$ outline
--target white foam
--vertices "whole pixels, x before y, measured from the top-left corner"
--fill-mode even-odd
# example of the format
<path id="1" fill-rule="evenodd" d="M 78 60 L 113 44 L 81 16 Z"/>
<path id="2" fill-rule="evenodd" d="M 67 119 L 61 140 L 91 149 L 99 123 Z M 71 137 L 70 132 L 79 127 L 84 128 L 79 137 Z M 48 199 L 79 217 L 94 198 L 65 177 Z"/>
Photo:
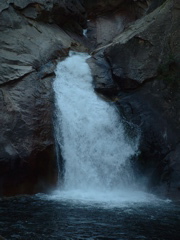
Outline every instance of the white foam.
<path id="1" fill-rule="evenodd" d="M 136 140 L 133 145 L 128 142 L 119 116 L 114 106 L 104 101 L 97 96 L 93 89 L 90 69 L 86 61 L 89 55 L 83 54 L 75 54 L 71 53 L 71 56 L 58 64 L 56 72 L 56 78 L 54 82 L 54 88 L 56 100 L 56 112 L 57 116 L 56 131 L 56 137 L 61 148 L 63 158 L 65 162 L 65 169 L 63 190 L 58 190 L 52 197 L 52 198 L 77 199 L 85 201 L 107 201 L 109 202 L 144 201 L 148 199 L 147 194 L 137 190 L 137 186 L 131 165 L 129 161 L 130 157 L 137 151 L 138 142 Z"/>

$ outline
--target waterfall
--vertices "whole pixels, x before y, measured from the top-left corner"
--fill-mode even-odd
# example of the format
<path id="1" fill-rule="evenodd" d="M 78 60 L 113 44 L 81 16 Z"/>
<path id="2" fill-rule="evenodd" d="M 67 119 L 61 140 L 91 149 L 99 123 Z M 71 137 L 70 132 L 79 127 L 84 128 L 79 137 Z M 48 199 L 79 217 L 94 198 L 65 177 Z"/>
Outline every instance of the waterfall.
<path id="1" fill-rule="evenodd" d="M 113 104 L 104 101 L 95 93 L 93 88 L 91 72 L 86 60 L 89 56 L 83 53 L 71 53 L 71 55 L 57 65 L 56 76 L 53 86 L 55 94 L 56 108 L 56 118 L 57 116 L 55 131 L 57 141 L 60 147 L 64 163 L 63 186 L 63 191 L 99 192 L 116 191 L 129 188 L 134 185 L 134 174 L 130 163 L 130 159 L 135 153 L 137 149 L 137 143 L 130 144 L 126 138 L 119 114 Z"/>

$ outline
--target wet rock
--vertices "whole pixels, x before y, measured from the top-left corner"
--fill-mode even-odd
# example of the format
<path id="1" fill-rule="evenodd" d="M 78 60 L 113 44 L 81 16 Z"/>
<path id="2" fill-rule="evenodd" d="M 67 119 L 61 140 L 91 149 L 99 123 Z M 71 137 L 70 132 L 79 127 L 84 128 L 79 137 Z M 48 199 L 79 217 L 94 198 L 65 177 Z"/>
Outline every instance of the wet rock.
<path id="1" fill-rule="evenodd" d="M 179 43 L 177 42 L 177 38 L 179 35 L 176 30 L 178 26 L 178 14 L 175 9 L 171 13 L 172 7 L 172 1 L 168 1 L 167 4 L 162 6 L 150 14 L 141 19 L 137 21 L 132 25 L 129 28 L 116 38 L 114 39 L 113 43 L 108 46 L 105 51 L 105 54 L 108 59 L 110 63 L 112 68 L 112 72 L 115 77 L 121 79 L 121 78 L 130 79 L 141 83 L 148 79 L 150 79 L 157 76 L 159 67 L 169 61 L 172 56 L 177 63 L 179 62 L 179 54 L 176 49 L 179 47 Z M 175 38 L 172 36 L 176 36 Z"/>
<path id="2" fill-rule="evenodd" d="M 4 64 L 1 64 L 0 69 L 0 83 L 4 83 L 13 80 L 17 79 L 25 75 L 37 70 L 39 67 L 55 57 L 56 56 L 61 55 L 61 50 L 65 45 L 65 48 L 70 48 L 73 41 L 66 33 L 55 24 L 47 25 L 44 23 L 31 20 L 25 18 L 16 13 L 16 11 L 10 6 L 9 9 L 2 12 L 1 17 L 1 36 L 0 40 L 1 44 L 0 57 L 0 61 Z M 74 45 L 76 42 L 74 40 Z"/>
<path id="3" fill-rule="evenodd" d="M 105 58 L 104 57 L 103 52 L 97 52 L 99 53 L 94 56 L 93 56 L 87 60 L 88 63 L 91 69 L 92 74 L 94 81 L 95 88 L 96 87 L 106 87 L 110 85 L 110 86 L 114 84 L 111 74 L 111 70 L 109 65 Z"/>
<path id="4" fill-rule="evenodd" d="M 128 122 L 132 123 L 141 130 L 140 139 L 140 154 L 137 161 L 139 165 L 140 172 L 149 179 L 149 187 L 154 191 L 164 195 L 169 193 L 178 196 L 180 192 L 179 189 L 179 170 L 180 162 L 178 157 L 173 157 L 178 154 L 177 146 L 180 140 L 180 106 L 179 77 L 180 50 L 178 25 L 180 20 L 179 9 L 177 1 L 167 1 L 164 4 L 146 16 L 133 23 L 110 43 L 93 51 L 93 59 L 95 59 L 96 68 L 100 66 L 99 61 L 101 61 L 98 56 L 99 52 L 105 56 L 106 62 L 110 64 L 108 68 L 111 73 L 110 82 L 113 80 L 115 85 L 119 89 L 118 100 L 116 101 L 121 113 Z M 95 85 L 101 87 L 101 92 L 103 92 L 103 87 L 98 77 L 95 77 Z M 94 71 L 103 77 L 103 67 L 99 67 L 100 69 Z"/>
<path id="5" fill-rule="evenodd" d="M 138 158 L 138 162 L 141 173 L 149 179 L 149 187 L 157 192 L 160 190 L 161 195 L 167 194 L 170 190 L 171 187 L 175 189 L 174 185 L 176 185 L 178 181 L 174 181 L 172 175 L 180 164 L 179 159 L 176 157 L 176 163 L 172 165 L 170 159 L 165 157 L 174 150 L 179 141 L 180 131 L 179 124 L 180 114 L 178 110 L 180 102 L 180 94 L 174 91 L 174 96 L 172 93 L 172 86 L 166 83 L 162 80 L 155 80 L 146 83 L 142 86 L 130 92 L 122 92 L 118 95 L 120 99 L 117 105 L 126 120 L 136 125 L 140 130 L 140 141 L 139 146 L 140 154 Z M 178 188 L 176 188 L 176 194 L 178 194 Z M 158 189 L 160 186 L 164 188 Z"/>
<path id="6" fill-rule="evenodd" d="M 53 110 L 53 94 L 51 89 L 52 79 L 51 77 L 42 79 L 38 79 L 38 73 L 34 73 L 25 77 L 18 83 L 7 84 L 1 87 L 1 112 L 0 116 L 1 128 L 1 137 L 0 142 L 1 146 L 0 157 L 0 172 L 2 188 L 1 189 L 1 193 L 8 195 L 19 193 L 32 193 L 36 192 L 37 185 L 41 183 L 38 182 L 49 182 L 48 186 L 55 183 L 55 165 L 56 165 L 53 146 L 54 145 L 53 134 L 52 116 Z M 50 165 L 50 169 L 44 169 L 43 165 Z M 49 180 L 47 175 L 51 175 Z M 44 189 L 39 187 L 39 191 Z M 40 162 L 42 166 L 40 167 Z"/>
<path id="7" fill-rule="evenodd" d="M 85 10 L 81 1 L 82 0 L 76 1 L 77 0 L 67 1 L 63 1 L 55 0 L 51 1 L 45 0 L 35 0 L 37 1 L 29 0 L 24 1 L 22 0 L 9 0 L 8 2 L 3 0 L 3 4 L 2 2 L 0 9 L 0 12 L 6 9 L 11 5 L 20 15 L 23 15 L 28 18 L 31 19 L 48 23 L 55 23 L 62 28 L 67 31 L 72 31 L 76 33 L 82 33 L 82 30 L 86 24 L 86 17 Z"/>
<path id="8" fill-rule="evenodd" d="M 72 7 L 72 3 L 65 2 L 55 1 L 22 1 L 6 1 L 1 5 L 0 24 L 0 43 L 1 47 L 0 52 L 0 89 L 0 129 L 1 133 L 0 140 L 0 195 L 30 194 L 42 191 L 46 191 L 55 186 L 57 178 L 57 172 L 53 130 L 53 112 L 54 104 L 52 84 L 54 76 L 54 72 L 57 62 L 67 56 L 70 49 L 87 51 L 78 40 L 79 36 L 74 39 L 68 34 L 69 29 L 65 26 L 63 21 L 69 17 L 71 20 L 71 24 L 75 23 L 77 27 L 72 28 L 74 31 L 72 35 L 79 31 L 79 27 L 82 23 L 80 20 L 83 16 L 83 8 L 80 2 L 76 1 Z M 62 10 L 64 13 L 63 20 L 57 17 Z M 78 26 L 78 14 L 80 23 Z M 63 29 L 59 27 L 62 25 Z"/>
<path id="9" fill-rule="evenodd" d="M 88 21 L 87 22 L 87 37 L 92 43 L 95 48 L 103 46 L 113 41 L 111 40 L 125 30 L 128 24 L 143 16 L 146 12 L 149 6 L 148 1 L 126 1 L 120 0 L 122 1 L 85 1 L 85 9 L 86 7 Z"/>

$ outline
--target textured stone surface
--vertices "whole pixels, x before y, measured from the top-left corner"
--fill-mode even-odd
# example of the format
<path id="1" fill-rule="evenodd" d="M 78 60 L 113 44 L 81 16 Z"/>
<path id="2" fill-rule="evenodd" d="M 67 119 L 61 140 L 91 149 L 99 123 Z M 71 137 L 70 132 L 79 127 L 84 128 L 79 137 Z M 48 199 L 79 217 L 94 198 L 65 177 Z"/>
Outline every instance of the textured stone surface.
<path id="1" fill-rule="evenodd" d="M 81 45 L 68 34 L 70 25 L 75 23 L 73 34 L 80 32 L 77 17 L 82 18 L 83 9 L 79 1 L 72 3 L 64 2 L 59 5 L 61 1 L 22 1 L 9 1 L 10 5 L 6 1 L 2 3 L 1 7 L 0 22 L 0 43 L 1 47 L 0 52 L 0 129 L 1 133 L 0 138 L 0 194 L 11 195 L 25 193 L 35 193 L 40 191 L 44 191 L 55 185 L 57 176 L 56 159 L 54 148 L 53 123 L 53 113 L 54 103 L 52 85 L 57 60 L 67 56 L 69 49 L 80 50 L 85 50 Z M 68 13 L 71 20 L 68 25 L 64 26 L 64 22 L 68 17 Z M 62 19 L 59 19 L 59 13 L 63 12 Z M 55 12 L 59 10 L 58 14 Z M 62 25 L 63 29 L 59 27 Z"/>
<path id="2" fill-rule="evenodd" d="M 175 9 L 172 13 L 171 9 L 173 4 L 172 1 L 168 1 L 166 5 L 159 8 L 153 12 L 142 19 L 139 20 L 131 26 L 114 40 L 112 44 L 106 49 L 106 55 L 110 62 L 112 67 L 112 71 L 115 76 L 120 78 L 131 79 L 141 83 L 146 80 L 157 76 L 158 72 L 159 66 L 165 64 L 173 55 L 173 57 L 177 63 L 180 57 L 177 48 L 179 48 L 179 44 L 178 40 L 179 33 L 177 30 L 179 17 Z"/>
<path id="3" fill-rule="evenodd" d="M 175 189 L 173 186 L 178 184 L 173 179 L 173 175 L 179 176 L 178 166 L 180 165 L 179 158 L 172 160 L 171 158 L 167 157 L 169 153 L 173 153 L 180 140 L 180 130 L 179 126 L 180 116 L 178 109 L 180 105 L 180 93 L 174 89 L 179 88 L 179 83 L 176 82 L 172 83 L 157 79 L 146 83 L 142 86 L 130 91 L 131 92 L 122 91 L 119 95 L 119 99 L 117 104 L 122 114 L 126 120 L 136 125 L 141 130 L 139 164 L 141 168 L 141 172 L 146 176 L 148 176 L 149 186 L 156 191 L 162 190 L 162 194 L 169 192 L 171 187 Z M 178 194 L 178 188 L 176 188 L 176 194 Z M 159 186 L 163 186 L 163 188 L 158 189 Z"/>
<path id="4" fill-rule="evenodd" d="M 91 1 L 85 0 L 85 7 L 87 11 L 87 16 L 88 20 L 87 25 L 87 35 L 89 39 L 92 43 L 95 48 L 103 46 L 111 42 L 113 38 L 120 34 L 127 26 L 131 22 L 141 17 L 146 13 L 149 8 L 151 2 L 145 0 L 141 1 L 140 0 L 136 1 L 131 0 L 125 1 L 124 0 L 118 1 L 115 0 L 111 1 Z"/>
<path id="5" fill-rule="evenodd" d="M 58 51 L 65 45 L 68 47 L 70 47 L 72 39 L 62 30 L 55 25 L 50 26 L 43 23 L 38 23 L 32 20 L 28 20 L 16 13 L 16 12 L 11 6 L 7 11 L 3 11 L 0 17 L 1 19 L 1 32 L 0 41 L 1 45 L 0 54 L 0 62 L 3 62 L 0 66 L 0 84 L 8 82 L 19 78 L 25 75 L 37 70 L 40 66 L 46 63 L 53 58 L 53 54 L 58 56 Z"/>
<path id="6" fill-rule="evenodd" d="M 149 6 L 153 0 L 136 0 L 138 1 L 130 0 L 118 0 L 120 1 L 114 0 L 98 0 L 100 1 L 92 0 L 84 0 L 84 4 L 89 18 L 94 18 L 100 15 L 104 15 L 109 12 L 114 12 L 115 10 L 124 9 L 129 9 L 129 12 L 136 15 L 136 17 L 143 15 L 143 13 Z"/>
<path id="7" fill-rule="evenodd" d="M 143 18 L 138 20 L 131 25 L 109 44 L 97 49 L 93 53 L 93 59 L 97 67 L 99 66 L 99 70 L 95 70 L 99 77 L 95 76 L 96 84 L 102 83 L 99 80 L 103 74 L 103 69 L 100 64 L 102 58 L 98 57 L 100 52 L 102 57 L 103 51 L 111 71 L 114 82 L 114 88 L 117 89 L 115 98 L 118 106 L 121 112 L 127 121 L 131 122 L 140 129 L 141 133 L 140 144 L 140 153 L 138 161 L 140 166 L 141 171 L 149 180 L 149 186 L 156 191 L 166 195 L 168 191 L 171 195 L 180 196 L 179 188 L 180 176 L 179 172 L 180 162 L 178 157 L 180 137 L 180 101 L 179 82 L 180 46 L 179 41 L 180 35 L 179 26 L 180 18 L 178 1 L 167 1 L 162 6 Z M 105 95 L 107 91 L 101 85 L 102 91 Z M 110 83 L 112 78 L 109 78 Z"/>

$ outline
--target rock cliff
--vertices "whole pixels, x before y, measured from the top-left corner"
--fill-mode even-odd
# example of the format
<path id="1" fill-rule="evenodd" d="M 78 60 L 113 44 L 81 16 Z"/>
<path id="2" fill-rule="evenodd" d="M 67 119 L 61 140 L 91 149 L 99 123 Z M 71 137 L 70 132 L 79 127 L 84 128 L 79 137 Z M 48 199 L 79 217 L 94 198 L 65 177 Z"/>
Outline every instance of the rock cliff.
<path id="1" fill-rule="evenodd" d="M 180 16 L 179 12 L 180 6 L 178 1 L 166 1 L 156 9 L 142 18 L 137 20 L 131 24 L 120 34 L 115 37 L 112 42 L 96 49 L 93 52 L 93 57 L 90 63 L 94 75 L 97 92 L 105 95 L 112 100 L 115 99 L 122 115 L 141 130 L 140 145 L 140 154 L 138 160 L 141 173 L 148 177 L 149 186 L 155 191 L 162 194 L 169 193 L 170 195 L 179 196 L 179 192 L 180 180 L 179 175 L 180 163 L 179 159 L 180 125 L 180 114 L 179 110 L 180 104 L 179 79 L 180 73 L 179 69 L 180 65 L 180 46 L 179 41 L 180 33 L 178 26 L 180 20 Z M 106 79 L 102 76 L 107 70 Z"/>
<path id="2" fill-rule="evenodd" d="M 45 1 L 41 0 L 33 1 L 15 0 L 13 1 L 3 1 L 0 5 L 0 43 L 1 47 L 0 52 L 0 106 L 1 110 L 0 115 L 0 126 L 1 130 L 0 141 L 0 194 L 10 195 L 24 193 L 34 193 L 48 188 L 55 185 L 57 172 L 56 167 L 56 160 L 54 150 L 53 123 L 53 97 L 52 84 L 57 58 L 59 60 L 68 55 L 69 48 L 84 51 L 77 39 L 72 37 L 81 34 L 83 26 L 85 22 L 85 11 L 80 1 L 65 1 Z"/>
<path id="3" fill-rule="evenodd" d="M 57 179 L 56 161 L 54 145 L 53 124 L 54 101 L 52 87 L 54 72 L 57 62 L 68 55 L 69 50 L 82 51 L 88 51 L 92 53 L 92 57 L 89 61 L 92 71 L 96 91 L 111 101 L 115 101 L 128 126 L 132 125 L 141 130 L 140 145 L 140 154 L 136 160 L 139 173 L 147 177 L 150 188 L 159 193 L 177 196 L 180 188 L 180 158 L 180 114 L 179 110 L 180 104 L 179 79 L 180 50 L 178 25 L 180 18 L 179 12 L 180 8 L 178 0 L 127 0 L 100 1 L 80 0 L 64 1 L 54 0 L 50 1 L 44 0 L 2 0 L 0 6 L 0 104 L 1 109 L 0 116 L 0 194 L 8 195 L 46 191 L 50 188 L 54 187 Z M 86 36 L 82 35 L 84 29 L 88 30 Z M 131 134 L 132 130 L 127 130 Z"/>

